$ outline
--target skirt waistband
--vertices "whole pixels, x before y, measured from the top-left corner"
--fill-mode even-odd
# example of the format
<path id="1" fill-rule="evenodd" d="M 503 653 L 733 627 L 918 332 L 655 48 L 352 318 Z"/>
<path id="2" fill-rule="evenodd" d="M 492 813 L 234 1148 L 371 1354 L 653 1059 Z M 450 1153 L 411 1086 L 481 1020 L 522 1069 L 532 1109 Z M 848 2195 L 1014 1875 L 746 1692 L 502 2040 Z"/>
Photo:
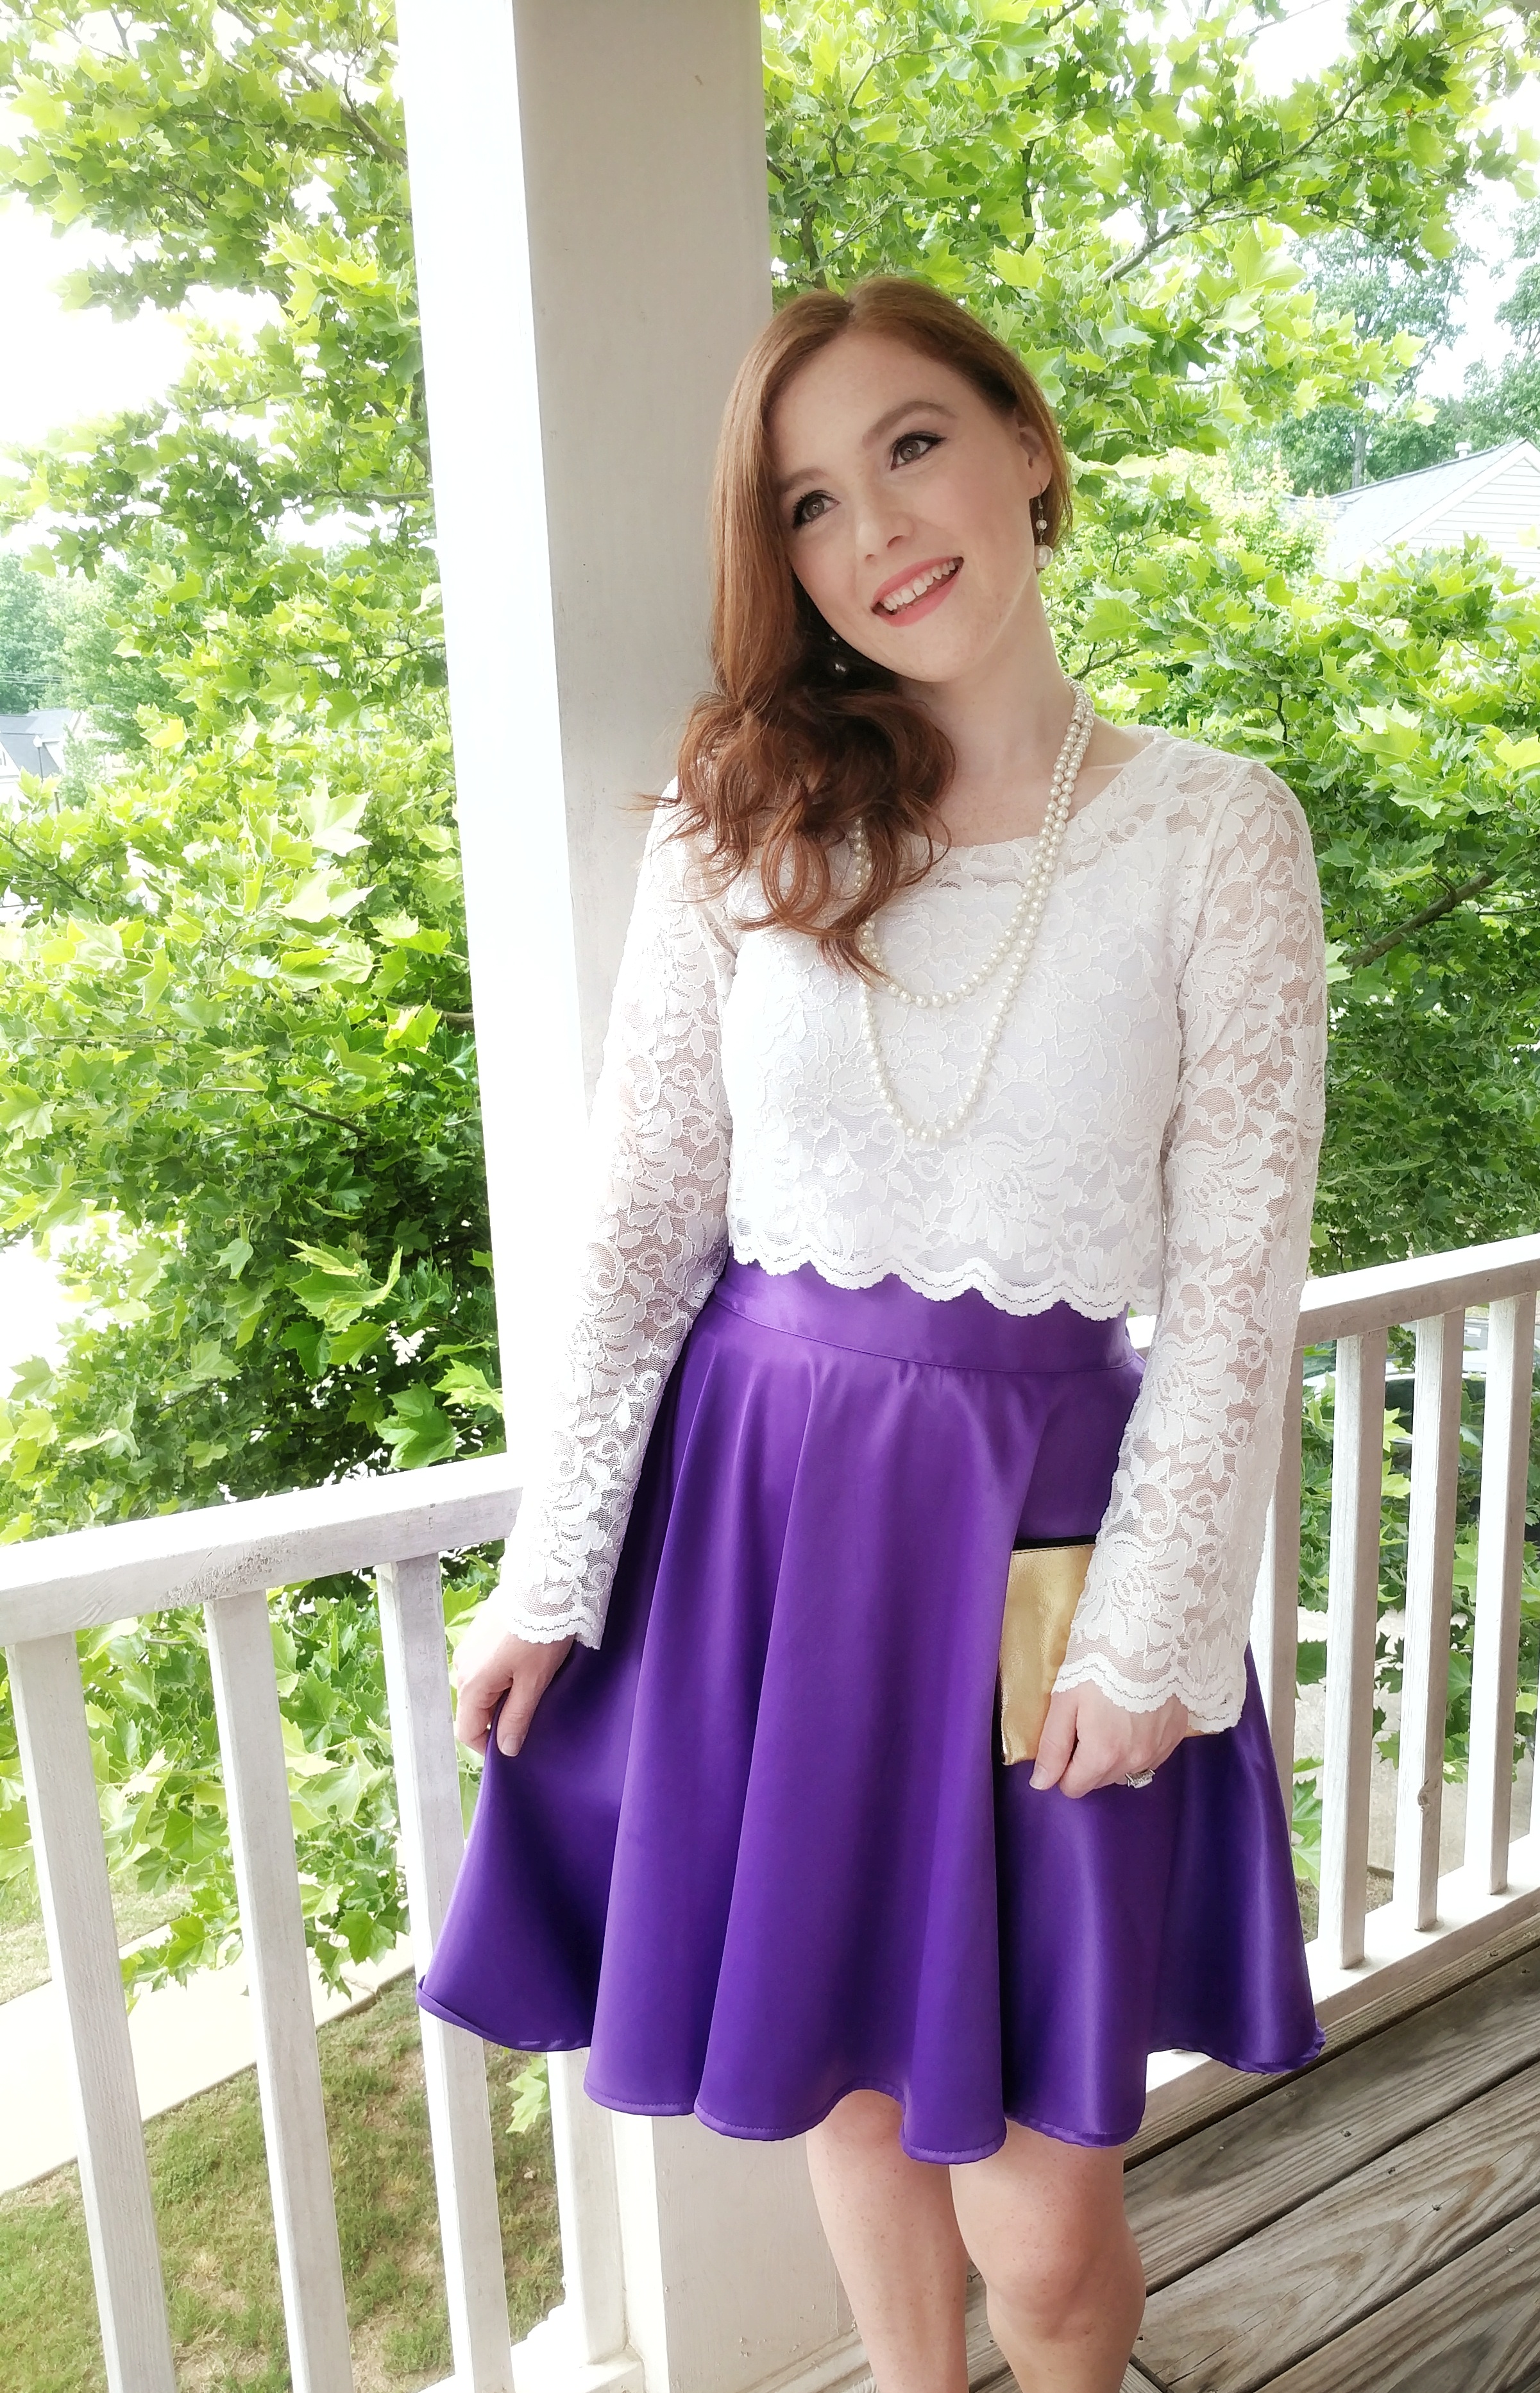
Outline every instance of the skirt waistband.
<path id="1" fill-rule="evenodd" d="M 1053 1375 L 1122 1367 L 1136 1360 L 1124 1314 L 1096 1321 L 1062 1301 L 1028 1316 L 1006 1313 L 975 1289 L 944 1301 L 929 1298 L 891 1275 L 869 1288 L 842 1288 L 823 1278 L 810 1263 L 786 1274 L 772 1274 L 757 1264 L 729 1259 L 708 1301 L 760 1325 L 818 1342 L 898 1360 L 960 1369 Z"/>

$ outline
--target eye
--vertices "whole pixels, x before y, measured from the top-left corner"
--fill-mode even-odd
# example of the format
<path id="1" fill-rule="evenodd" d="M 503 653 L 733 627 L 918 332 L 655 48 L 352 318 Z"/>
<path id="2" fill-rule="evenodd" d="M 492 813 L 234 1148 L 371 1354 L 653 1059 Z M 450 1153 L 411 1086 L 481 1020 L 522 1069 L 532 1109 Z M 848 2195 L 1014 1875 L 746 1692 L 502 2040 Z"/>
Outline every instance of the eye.
<path id="1" fill-rule="evenodd" d="M 806 493 L 796 502 L 791 512 L 791 528 L 795 530 L 817 519 L 831 504 L 829 495 L 819 490 L 814 490 Z"/>
<path id="2" fill-rule="evenodd" d="M 921 431 L 911 431 L 900 437 L 894 446 L 891 462 L 897 466 L 914 462 L 940 444 L 942 436 Z"/>

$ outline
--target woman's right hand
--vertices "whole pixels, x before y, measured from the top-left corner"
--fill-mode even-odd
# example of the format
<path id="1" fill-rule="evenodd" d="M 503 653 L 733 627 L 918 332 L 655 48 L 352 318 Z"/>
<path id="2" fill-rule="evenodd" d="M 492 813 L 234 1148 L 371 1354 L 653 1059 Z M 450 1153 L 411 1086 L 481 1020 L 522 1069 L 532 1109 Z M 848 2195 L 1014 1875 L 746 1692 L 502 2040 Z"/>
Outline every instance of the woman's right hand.
<path id="1" fill-rule="evenodd" d="M 507 1695 L 498 1719 L 497 1742 L 500 1751 L 511 1757 L 518 1752 L 542 1695 L 571 1649 L 571 1636 L 553 1642 L 530 1642 L 506 1630 L 486 1606 L 460 1641 L 455 1655 L 452 1677 L 457 1697 L 455 1733 L 460 1742 L 478 1753 L 485 1753 L 491 1718 L 501 1698 Z"/>

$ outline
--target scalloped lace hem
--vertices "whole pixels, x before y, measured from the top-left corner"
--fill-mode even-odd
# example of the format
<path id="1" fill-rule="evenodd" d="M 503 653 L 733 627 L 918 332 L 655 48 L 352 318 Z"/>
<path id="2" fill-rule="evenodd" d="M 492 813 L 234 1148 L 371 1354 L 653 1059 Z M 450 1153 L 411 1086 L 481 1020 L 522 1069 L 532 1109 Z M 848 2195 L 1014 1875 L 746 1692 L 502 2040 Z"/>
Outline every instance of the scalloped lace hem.
<path id="1" fill-rule="evenodd" d="M 495 1587 L 487 1600 L 491 1615 L 506 1631 L 529 1643 L 555 1642 L 569 1637 L 593 1649 L 600 1642 L 601 1628 L 595 1624 L 592 1602 L 581 1606 L 570 1602 L 560 1612 L 533 1613 Z"/>
<path id="2" fill-rule="evenodd" d="M 1031 1317 L 1064 1302 L 1089 1319 L 1109 1320 L 1140 1306 L 1153 1310 L 1159 1289 L 1140 1285 L 1109 1299 L 1064 1277 L 1025 1287 L 1008 1280 L 975 1258 L 946 1272 L 930 1272 L 909 1260 L 888 1256 L 860 1265 L 832 1255 L 812 1242 L 772 1249 L 759 1242 L 734 1239 L 732 1250 L 735 1262 L 755 1264 L 773 1275 L 785 1275 L 808 1265 L 833 1286 L 851 1290 L 868 1288 L 892 1276 L 921 1296 L 942 1302 L 970 1292 L 981 1294 L 998 1309 L 1017 1317 Z"/>
<path id="3" fill-rule="evenodd" d="M 1129 1680 L 1105 1654 L 1091 1654 L 1062 1667 L 1054 1684 L 1054 1693 L 1067 1693 L 1084 1686 L 1094 1686 L 1112 1702 L 1130 1713 L 1153 1712 L 1172 1697 L 1181 1700 L 1187 1707 L 1192 1732 L 1204 1734 L 1220 1733 L 1236 1725 L 1243 1710 L 1246 1692 L 1244 1674 L 1237 1693 L 1216 1688 L 1197 1689 L 1184 1682 L 1181 1669 L 1173 1666 L 1156 1681 Z"/>

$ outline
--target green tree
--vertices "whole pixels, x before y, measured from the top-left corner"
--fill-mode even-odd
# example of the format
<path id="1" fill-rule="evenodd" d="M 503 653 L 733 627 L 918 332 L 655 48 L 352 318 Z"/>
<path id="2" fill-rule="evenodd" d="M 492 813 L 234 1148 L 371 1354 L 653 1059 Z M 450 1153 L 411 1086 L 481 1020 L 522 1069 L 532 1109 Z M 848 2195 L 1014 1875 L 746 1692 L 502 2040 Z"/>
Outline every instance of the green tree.
<path id="1" fill-rule="evenodd" d="M 77 8 L 1 17 L 0 65 L 33 134 L 9 159 L 6 179 L 63 221 L 84 212 L 130 242 L 132 264 L 90 270 L 73 294 L 89 305 L 176 307 L 198 283 L 265 293 L 273 319 L 253 340 L 205 331 L 177 387 L 110 427 L 62 433 L 27 454 L 12 511 L 47 516 L 49 561 L 90 583 L 92 618 L 74 656 L 76 682 L 122 758 L 115 769 L 26 791 L 7 856 L 20 918 L 7 929 L 0 1223 L 54 1242 L 86 1301 L 59 1371 L 24 1370 L 0 1421 L 0 1510 L 9 1536 L 444 1458 L 499 1435 L 484 1196 L 401 151 L 384 11 L 351 7 L 253 20 L 207 5 L 110 20 Z M 317 1949 L 329 1968 L 388 1942 L 400 1924 L 372 1625 L 361 1589 L 295 1589 L 279 1610 L 296 1811 Z M 196 1622 L 163 1621 L 96 1643 L 97 1729 L 118 1859 L 149 1883 L 177 1880 L 188 1908 L 144 1968 L 184 1968 L 223 1948 L 233 1919 L 207 1677 Z M 18 1851 L 14 1746 L 0 1796 Z"/>
<path id="2" fill-rule="evenodd" d="M 1328 582 L 1308 569 L 1314 531 L 1275 495 L 1245 503 L 1201 491 L 1172 469 L 1131 475 L 1084 540 L 1053 603 L 1066 656 L 1098 686 L 1106 707 L 1265 761 L 1296 790 L 1311 819 L 1336 961 L 1327 1133 L 1314 1226 L 1316 1270 L 1338 1270 L 1532 1230 L 1540 1182 L 1540 1085 L 1533 1051 L 1533 992 L 1540 968 L 1540 595 L 1478 547 L 1394 560 L 1348 582 Z"/>
<path id="3" fill-rule="evenodd" d="M 1462 396 L 1448 408 L 1452 428 L 1475 451 L 1520 438 L 1540 442 L 1540 206 L 1533 203 L 1518 212 L 1510 251 L 1513 261 L 1522 263 L 1511 294 L 1496 309 L 1497 318 L 1509 331 L 1512 344 L 1507 355 L 1496 362 L 1480 359 L 1468 369 Z"/>
<path id="4" fill-rule="evenodd" d="M 14 824 L 0 1099 L 0 1236 L 42 1235 L 69 1255 L 87 1303 L 58 1372 L 24 1371 L 5 1412 L 0 1512 L 11 1536 L 472 1451 L 499 1433 L 469 1007 L 457 880 L 404 157 L 383 0 L 176 0 L 152 11 L 0 0 L 0 93 L 24 131 L 0 160 L 0 190 L 118 236 L 117 262 L 85 269 L 72 295 L 124 313 L 221 287 L 260 295 L 269 314 L 254 335 L 203 330 L 177 387 L 111 425 L 62 431 L 24 456 L 10 512 L 37 521 L 49 563 L 95 593 L 79 669 L 118 761 L 66 786 L 28 789 Z M 1498 688 L 1522 609 L 1473 559 L 1459 567 L 1481 700 L 1463 715 L 1429 598 L 1403 641 L 1387 591 L 1347 627 L 1277 510 L 1253 535 L 1194 463 L 1317 405 L 1394 386 L 1413 346 L 1321 304 L 1299 245 L 1349 231 L 1422 273 L 1453 254 L 1452 211 L 1477 179 L 1523 172 L 1485 111 L 1526 70 L 1518 20 L 1478 0 L 1363 0 L 1343 60 L 1279 99 L 1258 95 L 1246 60 L 1256 13 L 1224 6 L 1191 28 L 1037 0 L 796 0 L 765 20 L 771 201 L 783 289 L 882 268 L 923 274 L 971 301 L 1028 357 L 1059 406 L 1078 464 L 1084 542 L 1063 626 L 1111 703 L 1281 757 L 1330 842 L 1367 804 L 1375 850 L 1335 883 L 1350 947 L 1453 868 L 1486 870 L 1501 810 L 1529 803 L 1486 732 L 1524 745 L 1527 691 Z M 390 1938 L 399 1919 L 372 1626 L 359 1589 L 288 1590 L 275 1618 L 314 1942 L 329 1967 Z M 232 1921 L 204 1660 L 194 1623 L 172 1620 L 95 1641 L 87 1659 L 116 1855 L 187 1904 L 150 1968 L 186 1968 L 227 1941 Z M 1346 1176 L 1323 1217 L 1334 1256 L 1446 1226 L 1408 1174 L 1373 1209 Z M 1415 701 L 1434 724 L 1432 821 L 1370 744 L 1360 700 L 1397 726 Z M 1523 1075 L 1491 998 L 1489 1086 L 1517 1104 Z M 0 1745 L 0 1849 L 20 1851 L 13 1746 Z M 1449 938 L 1494 915 L 1512 877 L 1449 911 Z M 1473 757 L 1492 806 L 1457 808 L 1455 779 Z M 1350 979 L 1367 1021 L 1381 1003 L 1368 965 Z M 1448 1219 L 1476 1222 L 1481 1192 L 1466 1190 Z M 1410 1015 L 1390 960 L 1378 984 Z"/>
<path id="5" fill-rule="evenodd" d="M 1513 16 L 1494 7 L 1366 0 L 1352 10 L 1342 59 L 1280 98 L 1259 95 L 1247 60 L 1259 21 L 1276 10 L 1223 5 L 1179 32 L 1105 4 L 1061 9 L 1036 0 L 794 0 L 767 20 L 771 190 L 778 275 L 789 289 L 881 270 L 919 273 L 966 298 L 1028 360 L 1060 413 L 1086 501 L 1095 503 L 1107 468 L 1126 457 L 1225 451 L 1239 431 L 1394 384 L 1416 355 L 1409 334 L 1317 304 L 1299 243 L 1354 235 L 1417 279 L 1455 255 L 1453 209 L 1477 180 L 1523 174 L 1519 150 L 1484 123 L 1485 107 L 1526 71 Z"/>
<path id="6" fill-rule="evenodd" d="M 0 553 L 0 714 L 19 714 L 68 703 L 64 657 L 69 627 L 67 602 L 61 604 L 58 586 L 27 569 L 15 554 Z"/>
<path id="7" fill-rule="evenodd" d="M 1454 454 L 1457 435 L 1446 411 L 1416 396 L 1421 368 L 1455 337 L 1461 276 L 1473 260 L 1464 246 L 1444 257 L 1410 266 L 1357 233 L 1343 233 L 1312 245 L 1309 282 L 1320 306 L 1351 317 L 1360 336 L 1386 342 L 1403 334 L 1417 344 L 1416 356 L 1378 395 L 1366 388 L 1352 403 L 1326 402 L 1301 418 L 1286 418 L 1278 428 L 1277 448 L 1296 490 L 1326 494 L 1418 468 Z"/>

